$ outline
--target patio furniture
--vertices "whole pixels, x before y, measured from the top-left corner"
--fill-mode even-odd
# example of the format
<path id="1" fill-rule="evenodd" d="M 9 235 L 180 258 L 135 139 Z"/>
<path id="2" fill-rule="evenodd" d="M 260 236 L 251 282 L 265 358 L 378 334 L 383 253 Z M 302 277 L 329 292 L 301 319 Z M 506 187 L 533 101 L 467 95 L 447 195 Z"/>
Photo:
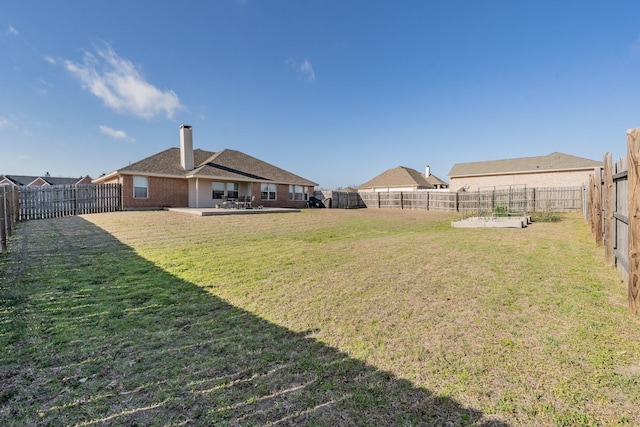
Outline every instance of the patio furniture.
<path id="1" fill-rule="evenodd" d="M 238 206 L 241 208 L 251 208 L 252 203 L 254 199 L 254 196 L 239 196 L 238 201 Z"/>
<path id="2" fill-rule="evenodd" d="M 228 196 L 223 196 L 223 207 L 228 208 L 237 208 L 238 204 L 238 203 L 237 199 L 231 198 L 226 197 Z"/>

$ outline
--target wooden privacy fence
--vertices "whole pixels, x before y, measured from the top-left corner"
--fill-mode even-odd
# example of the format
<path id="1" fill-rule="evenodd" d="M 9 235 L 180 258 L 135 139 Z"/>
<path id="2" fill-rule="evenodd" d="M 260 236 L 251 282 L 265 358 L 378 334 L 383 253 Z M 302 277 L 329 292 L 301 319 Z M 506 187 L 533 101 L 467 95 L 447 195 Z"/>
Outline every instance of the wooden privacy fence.
<path id="1" fill-rule="evenodd" d="M 412 209 L 418 209 L 444 211 L 458 211 L 458 193 L 452 192 L 403 191 L 391 192 L 367 192 L 359 193 L 365 207 L 370 208 Z"/>
<path id="2" fill-rule="evenodd" d="M 0 253 L 4 253 L 7 252 L 7 238 L 11 236 L 18 218 L 18 189 L 11 185 L 0 185 Z"/>
<path id="3" fill-rule="evenodd" d="M 597 245 L 604 245 L 606 264 L 616 267 L 627 286 L 628 294 L 629 314 L 640 315 L 640 127 L 627 131 L 627 156 L 612 163 L 611 153 L 604 154 L 604 168 L 596 168 L 584 188 L 586 202 L 583 211 L 585 217 L 590 224 Z"/>
<path id="4" fill-rule="evenodd" d="M 122 209 L 121 184 L 78 184 L 76 185 L 60 185 L 36 187 L 20 187 L 19 192 L 19 220 L 43 219 L 48 218 L 86 214 L 118 211 Z"/>
<path id="5" fill-rule="evenodd" d="M 314 196 L 320 199 L 327 208 L 339 208 L 343 209 L 356 208 L 365 208 L 366 206 L 358 192 L 336 191 L 321 190 L 323 191 L 317 191 Z"/>
<path id="6" fill-rule="evenodd" d="M 480 191 L 468 192 L 419 191 L 407 192 L 372 192 L 358 193 L 362 200 L 363 205 L 369 208 L 418 209 L 441 211 L 460 212 L 469 216 L 473 215 L 482 216 L 490 215 L 498 209 L 508 213 L 518 214 L 538 212 L 580 212 L 582 208 L 582 187 L 567 187 L 533 188 L 522 186 L 514 186 L 507 188 L 497 187 Z"/>

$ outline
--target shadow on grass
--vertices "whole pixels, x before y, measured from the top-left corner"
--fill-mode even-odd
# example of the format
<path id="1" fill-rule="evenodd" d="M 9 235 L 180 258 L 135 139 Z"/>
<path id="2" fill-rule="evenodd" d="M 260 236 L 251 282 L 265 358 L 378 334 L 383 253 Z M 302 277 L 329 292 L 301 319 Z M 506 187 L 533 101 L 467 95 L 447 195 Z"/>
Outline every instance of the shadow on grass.
<path id="1" fill-rule="evenodd" d="M 12 253 L 0 257 L 0 307 L 4 314 L 0 329 L 0 382 L 0 425 L 245 425 L 506 425 L 464 406 L 449 398 L 441 397 L 352 358 L 301 333 L 294 333 L 231 305 L 200 288 L 163 271 L 96 226 L 78 217 L 22 222 L 11 243 Z"/>

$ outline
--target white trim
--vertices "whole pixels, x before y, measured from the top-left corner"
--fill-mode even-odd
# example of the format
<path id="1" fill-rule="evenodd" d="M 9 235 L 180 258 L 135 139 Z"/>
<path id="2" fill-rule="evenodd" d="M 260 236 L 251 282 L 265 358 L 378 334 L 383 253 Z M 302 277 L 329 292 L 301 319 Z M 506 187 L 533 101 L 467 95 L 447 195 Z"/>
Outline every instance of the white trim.
<path id="1" fill-rule="evenodd" d="M 133 175 L 132 178 L 133 199 L 149 199 L 149 178 L 148 176 L 138 175 Z M 135 178 L 144 178 L 146 181 L 146 187 L 142 187 L 140 186 L 136 187 L 135 182 Z M 145 188 L 146 190 L 146 196 L 144 197 L 136 197 L 136 188 Z"/>
<path id="2" fill-rule="evenodd" d="M 195 188 L 196 204 L 196 208 L 199 208 L 199 180 L 200 179 L 196 178 L 195 183 Z"/>
<path id="3" fill-rule="evenodd" d="M 142 176 L 166 178 L 179 179 L 206 179 L 214 181 L 235 182 L 262 183 L 290 185 L 300 185 L 314 188 L 313 187 L 320 185 L 312 182 L 302 183 L 298 181 L 281 181 L 265 180 L 245 178 L 240 178 L 224 176 L 208 175 L 205 176 L 201 175 L 196 176 L 192 174 L 182 175 L 175 175 L 155 173 L 122 171 L 117 170 L 108 174 L 92 180 L 92 183 L 98 183 L 112 179 L 118 176 L 122 176 L 126 175 L 131 176 Z"/>

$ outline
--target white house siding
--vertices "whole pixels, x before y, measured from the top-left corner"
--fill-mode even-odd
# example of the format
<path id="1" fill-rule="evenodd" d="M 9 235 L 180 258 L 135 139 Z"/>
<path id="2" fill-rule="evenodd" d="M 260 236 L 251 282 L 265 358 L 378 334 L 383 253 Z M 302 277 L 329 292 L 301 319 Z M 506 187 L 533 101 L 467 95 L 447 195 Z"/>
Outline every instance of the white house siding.
<path id="1" fill-rule="evenodd" d="M 372 191 L 377 192 L 407 192 L 416 191 L 416 187 L 386 187 L 384 188 L 376 188 Z M 369 189 L 363 189 L 362 192 L 370 192 L 373 190 Z"/>
<path id="2" fill-rule="evenodd" d="M 212 198 L 212 181 L 207 179 L 189 179 L 189 207 L 194 208 L 208 208 L 215 207 L 215 202 Z M 217 202 L 221 204 L 221 201 Z"/>
<path id="3" fill-rule="evenodd" d="M 592 168 L 588 170 L 558 172 L 544 172 L 498 175 L 491 175 L 471 177 L 454 177 L 450 178 L 450 187 L 451 191 L 456 191 L 466 186 L 466 191 L 476 191 L 492 187 L 515 186 L 540 187 L 563 187 L 580 186 L 589 180 L 589 175 L 594 172 Z"/>
<path id="4" fill-rule="evenodd" d="M 414 187 L 380 187 L 378 188 L 362 188 L 358 189 L 358 193 L 372 193 L 370 192 L 379 193 L 387 193 L 397 191 L 419 191 Z"/>
<path id="5" fill-rule="evenodd" d="M 198 178 L 196 183 L 196 179 L 189 179 L 189 207 L 194 208 L 211 208 L 217 205 L 222 205 L 223 201 L 222 199 L 213 199 L 213 191 L 212 184 L 215 180 L 209 179 Z M 251 195 L 251 182 L 238 182 L 238 191 L 240 196 L 244 196 Z M 225 181 L 216 181 L 220 183 Z"/>

